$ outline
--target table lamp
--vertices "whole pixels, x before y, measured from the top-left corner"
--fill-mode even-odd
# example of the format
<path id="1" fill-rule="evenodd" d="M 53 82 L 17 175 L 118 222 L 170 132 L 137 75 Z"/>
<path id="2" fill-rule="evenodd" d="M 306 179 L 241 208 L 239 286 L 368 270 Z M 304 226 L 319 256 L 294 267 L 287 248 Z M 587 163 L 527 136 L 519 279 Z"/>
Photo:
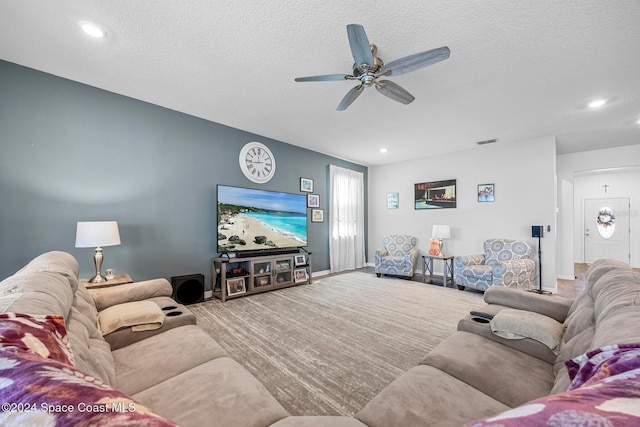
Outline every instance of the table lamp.
<path id="1" fill-rule="evenodd" d="M 450 238 L 450 229 L 449 225 L 433 225 L 432 230 L 432 237 L 438 240 L 439 247 L 439 251 L 438 255 L 443 256 L 442 250 L 443 246 L 443 240 L 441 239 L 446 239 Z"/>
<path id="2" fill-rule="evenodd" d="M 108 280 L 100 274 L 103 260 L 102 246 L 113 246 L 121 244 L 117 221 L 108 221 L 82 222 L 78 221 L 77 227 L 75 247 L 80 248 L 95 247 L 94 260 L 96 271 L 96 275 L 88 281 L 91 283 L 100 283 Z"/>

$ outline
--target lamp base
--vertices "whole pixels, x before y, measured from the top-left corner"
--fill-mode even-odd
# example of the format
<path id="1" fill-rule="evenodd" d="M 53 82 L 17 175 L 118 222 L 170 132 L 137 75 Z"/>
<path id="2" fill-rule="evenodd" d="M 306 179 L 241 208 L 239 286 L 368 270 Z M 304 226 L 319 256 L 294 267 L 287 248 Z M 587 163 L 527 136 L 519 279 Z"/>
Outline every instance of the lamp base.
<path id="1" fill-rule="evenodd" d="M 105 277 L 101 275 L 101 270 L 103 259 L 103 252 L 101 247 L 96 247 L 94 255 L 94 262 L 96 270 L 95 276 L 89 280 L 89 283 L 101 283 L 107 281 Z"/>
<path id="2" fill-rule="evenodd" d="M 101 275 L 99 274 L 93 277 L 94 278 L 89 279 L 89 283 L 101 283 L 107 281 L 107 279 Z"/>

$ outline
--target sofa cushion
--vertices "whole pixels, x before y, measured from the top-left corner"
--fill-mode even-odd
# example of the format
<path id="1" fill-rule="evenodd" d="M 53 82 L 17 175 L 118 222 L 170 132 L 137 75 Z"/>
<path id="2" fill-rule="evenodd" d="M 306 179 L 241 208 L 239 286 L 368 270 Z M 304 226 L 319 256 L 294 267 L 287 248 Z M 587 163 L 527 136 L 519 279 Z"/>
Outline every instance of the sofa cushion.
<path id="1" fill-rule="evenodd" d="M 74 359 L 62 316 L 57 315 L 51 316 L 33 316 L 16 313 L 2 313 L 0 317 L 0 348 L 7 350 L 31 352 L 50 359 L 73 366 Z"/>
<path id="2" fill-rule="evenodd" d="M 640 373 L 640 343 L 633 343 L 629 344 L 620 344 L 608 346 L 592 350 L 567 362 L 568 373 L 572 379 L 570 389 L 575 389 L 584 385 L 589 385 L 604 379 L 624 373 L 636 370 Z"/>
<path id="3" fill-rule="evenodd" d="M 491 320 L 490 325 L 493 333 L 505 339 L 514 339 L 518 340 L 528 338 L 540 342 L 550 349 L 555 350 L 559 346 L 563 330 L 563 325 L 552 318 L 531 311 L 512 309 L 505 309 L 496 314 Z"/>
<path id="4" fill-rule="evenodd" d="M 73 300 L 72 288 L 69 281 L 65 276 L 51 272 L 25 272 L 8 277 L 0 283 L 0 312 L 28 313 L 34 315 L 59 315 L 67 319 Z"/>
<path id="5" fill-rule="evenodd" d="M 564 322 L 572 304 L 572 300 L 556 295 L 543 295 L 522 290 L 494 286 L 487 289 L 484 295 L 484 301 L 488 304 L 495 304 L 517 309 L 530 311 L 545 315 L 554 319 L 560 322 Z"/>
<path id="6" fill-rule="evenodd" d="M 135 426 L 177 427 L 175 424 L 152 413 L 144 406 L 92 376 L 87 375 L 69 365 L 28 352 L 0 350 L 0 400 L 6 405 L 0 413 L 0 425 L 43 426 Z"/>
<path id="7" fill-rule="evenodd" d="M 554 380 L 553 369 L 552 365 L 539 359 L 478 335 L 466 332 L 458 331 L 434 348 L 426 357 L 422 363 L 439 369 L 479 390 L 484 393 L 510 407 L 518 406 L 528 401 L 548 394 L 552 388 Z"/>
<path id="8" fill-rule="evenodd" d="M 273 398 L 262 384 L 237 362 L 227 357 L 221 357 L 202 364 L 165 380 L 133 395 L 133 397 L 159 414 L 174 421 L 182 427 L 198 427 L 210 425 L 260 427 L 269 425 L 289 415 L 287 411 Z"/>
<path id="9" fill-rule="evenodd" d="M 114 305 L 134 301 L 140 301 L 156 297 L 167 296 L 171 296 L 173 291 L 170 283 L 165 279 L 155 279 L 105 288 L 91 289 L 89 292 L 94 301 L 95 305 L 99 312 Z"/>
<path id="10" fill-rule="evenodd" d="M 194 325 L 186 325 L 166 331 L 112 352 L 117 375 L 116 380 L 117 388 L 128 394 L 133 395 L 209 361 L 226 355 L 222 347 L 209 336 L 205 331 Z"/>
<path id="11" fill-rule="evenodd" d="M 509 409 L 509 407 L 464 382 L 449 375 L 433 367 L 425 365 L 419 365 L 411 369 L 395 380 L 370 401 L 363 409 L 356 414 L 356 418 L 370 427 L 379 427 L 400 426 L 404 427 L 441 426 L 457 426 L 479 417 L 493 415 Z"/>

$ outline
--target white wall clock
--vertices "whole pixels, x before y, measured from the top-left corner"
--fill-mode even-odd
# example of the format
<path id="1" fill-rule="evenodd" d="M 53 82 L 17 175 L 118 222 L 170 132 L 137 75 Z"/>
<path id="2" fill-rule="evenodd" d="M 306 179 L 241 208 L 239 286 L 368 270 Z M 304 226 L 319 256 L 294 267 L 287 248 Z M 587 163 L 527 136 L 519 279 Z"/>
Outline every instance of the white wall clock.
<path id="1" fill-rule="evenodd" d="M 257 142 L 248 142 L 241 150 L 239 156 L 239 161 L 240 167 L 244 175 L 250 180 L 256 183 L 266 183 L 274 176 L 276 168 L 276 163 L 275 158 L 271 151 L 264 144 Z"/>

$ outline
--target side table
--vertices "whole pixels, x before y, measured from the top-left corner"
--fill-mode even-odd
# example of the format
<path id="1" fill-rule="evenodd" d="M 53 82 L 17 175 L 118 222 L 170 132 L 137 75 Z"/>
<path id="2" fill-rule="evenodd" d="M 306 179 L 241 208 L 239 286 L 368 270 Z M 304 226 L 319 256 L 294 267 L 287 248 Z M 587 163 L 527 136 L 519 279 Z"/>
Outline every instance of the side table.
<path id="1" fill-rule="evenodd" d="M 440 278 L 440 276 L 434 276 L 433 271 L 433 259 L 443 260 L 444 267 L 442 279 L 442 283 L 445 288 L 450 284 L 454 286 L 454 256 L 434 255 L 422 255 L 423 265 L 422 273 L 423 279 L 423 283 L 426 283 L 427 271 L 429 278 L 429 283 L 434 283 L 434 277 Z"/>
<path id="2" fill-rule="evenodd" d="M 130 283 L 134 282 L 133 281 L 130 275 L 126 274 L 120 274 L 111 279 L 107 280 L 103 282 L 95 283 L 90 283 L 88 279 L 80 279 L 80 281 L 87 289 L 91 289 L 104 288 Z"/>

